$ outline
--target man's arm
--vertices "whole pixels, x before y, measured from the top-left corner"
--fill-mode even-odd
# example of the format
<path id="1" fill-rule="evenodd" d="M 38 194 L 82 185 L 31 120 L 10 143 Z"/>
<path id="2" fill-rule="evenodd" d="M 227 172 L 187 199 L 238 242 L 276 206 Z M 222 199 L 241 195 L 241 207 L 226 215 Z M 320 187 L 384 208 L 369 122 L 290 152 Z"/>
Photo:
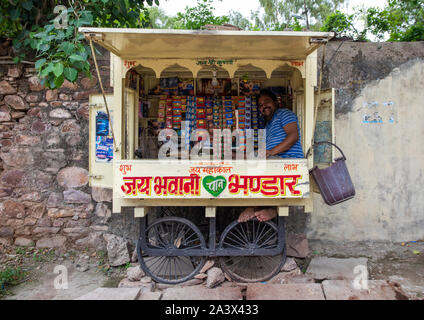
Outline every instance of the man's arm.
<path id="1" fill-rule="evenodd" d="M 296 142 L 299 138 L 297 122 L 291 122 L 284 126 L 283 128 L 285 131 L 287 135 L 285 139 L 279 144 L 272 149 L 270 150 L 266 150 L 266 156 L 267 158 L 271 156 L 277 155 L 286 151 L 290 149 Z"/>

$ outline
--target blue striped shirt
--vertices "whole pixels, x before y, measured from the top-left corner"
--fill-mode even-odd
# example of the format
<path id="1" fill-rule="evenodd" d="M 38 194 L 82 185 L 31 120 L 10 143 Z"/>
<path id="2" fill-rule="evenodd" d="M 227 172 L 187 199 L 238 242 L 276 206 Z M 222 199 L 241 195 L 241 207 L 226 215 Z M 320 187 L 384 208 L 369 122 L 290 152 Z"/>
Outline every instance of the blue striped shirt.
<path id="1" fill-rule="evenodd" d="M 283 127 L 290 123 L 294 122 L 297 124 L 298 130 L 299 138 L 293 146 L 288 150 L 277 155 L 283 158 L 304 158 L 304 156 L 301 144 L 300 131 L 297 116 L 293 112 L 286 108 L 282 108 L 275 111 L 271 121 L 268 122 L 265 127 L 266 131 L 266 149 L 271 150 L 279 144 L 286 139 L 287 135 Z"/>

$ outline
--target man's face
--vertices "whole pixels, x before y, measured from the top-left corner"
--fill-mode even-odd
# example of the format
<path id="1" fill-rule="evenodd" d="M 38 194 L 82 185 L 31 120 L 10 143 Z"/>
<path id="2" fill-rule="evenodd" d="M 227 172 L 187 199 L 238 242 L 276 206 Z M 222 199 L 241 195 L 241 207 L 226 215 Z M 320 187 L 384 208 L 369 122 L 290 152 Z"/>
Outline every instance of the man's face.
<path id="1" fill-rule="evenodd" d="M 271 97 L 270 97 L 266 95 L 261 95 L 258 100 L 259 111 L 262 113 L 265 119 L 271 119 L 276 109 L 275 103 L 274 102 Z"/>

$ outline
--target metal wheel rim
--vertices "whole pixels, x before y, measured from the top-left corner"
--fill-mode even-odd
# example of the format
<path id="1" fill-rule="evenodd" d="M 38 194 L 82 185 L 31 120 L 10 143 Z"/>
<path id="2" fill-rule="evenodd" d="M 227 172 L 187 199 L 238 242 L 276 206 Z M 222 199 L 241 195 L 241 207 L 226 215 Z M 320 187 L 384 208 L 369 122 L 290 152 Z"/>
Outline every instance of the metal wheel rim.
<path id="1" fill-rule="evenodd" d="M 281 271 L 286 259 L 286 250 L 284 248 L 282 253 L 274 256 L 229 256 L 219 257 L 220 264 L 223 271 L 227 274 L 234 280 L 244 282 L 260 282 L 268 280 Z M 219 245 L 220 249 L 230 245 L 237 246 L 237 242 L 243 245 L 244 248 L 248 247 L 249 243 L 254 241 L 258 241 L 258 237 L 263 238 L 266 246 L 272 247 L 272 241 L 273 239 L 276 247 L 278 244 L 278 233 L 277 226 L 272 221 L 260 222 L 255 219 L 240 223 L 237 221 L 232 222 L 224 231 L 220 239 Z M 256 237 L 249 238 L 249 235 L 242 232 L 237 232 L 237 229 L 246 231 L 256 226 Z M 270 238 L 267 244 L 266 240 L 275 234 L 275 239 Z M 224 241 L 231 238 L 233 242 Z M 268 236 L 266 233 L 268 230 Z"/>
<path id="2" fill-rule="evenodd" d="M 144 255 L 141 251 L 141 239 L 138 240 L 137 246 L 137 250 L 140 266 L 147 275 L 157 282 L 169 284 L 178 284 L 189 280 L 195 276 L 204 265 L 206 261 L 206 257 L 202 256 L 198 257 L 180 256 L 150 256 Z M 198 243 L 188 247 L 191 248 L 205 248 L 205 240 L 199 229 L 190 221 L 186 219 L 178 217 L 165 217 L 157 220 L 146 228 L 146 238 L 149 238 L 149 232 L 153 232 L 162 224 L 168 223 L 179 224 L 180 227 L 174 230 L 174 234 L 180 237 L 172 237 L 168 238 L 175 244 L 184 245 L 184 241 L 181 236 L 184 232 L 185 228 L 187 228 L 186 240 Z M 169 245 L 171 241 L 166 242 L 166 239 L 161 237 L 156 244 L 155 248 L 165 247 L 163 245 Z M 172 270 L 182 273 L 181 275 L 174 274 L 173 278 L 164 276 L 160 274 L 162 271 L 166 273 L 167 271 L 172 272 Z M 184 267 L 191 270 L 187 273 L 183 272 Z M 151 244 L 148 239 L 147 245 Z M 187 245 L 183 247 L 188 249 Z"/>

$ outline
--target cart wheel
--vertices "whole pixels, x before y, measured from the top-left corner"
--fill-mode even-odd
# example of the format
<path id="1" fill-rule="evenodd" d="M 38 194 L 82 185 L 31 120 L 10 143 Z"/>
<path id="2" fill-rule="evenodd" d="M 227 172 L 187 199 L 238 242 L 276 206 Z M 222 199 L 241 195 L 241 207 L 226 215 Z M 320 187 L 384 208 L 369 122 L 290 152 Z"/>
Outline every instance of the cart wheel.
<path id="1" fill-rule="evenodd" d="M 197 249 L 205 248 L 205 241 L 203 236 L 198 229 L 193 223 L 186 219 L 178 217 L 165 217 L 157 220 L 146 228 L 146 235 L 147 246 L 152 249 Z M 206 258 L 202 256 L 190 257 L 192 256 L 149 256 L 141 252 L 140 238 L 137 244 L 137 251 L 140 264 L 142 269 L 154 280 L 161 283 L 176 284 L 187 281 L 196 275 L 205 263 Z"/>
<path id="2" fill-rule="evenodd" d="M 225 249 L 272 249 L 278 247 L 278 232 L 276 224 L 270 221 L 264 222 L 260 222 L 256 219 L 240 223 L 237 221 L 232 222 L 224 231 L 220 239 L 219 247 Z M 286 257 L 286 250 L 284 245 L 284 249 L 282 253 L 274 256 L 224 256 L 219 258 L 222 269 L 227 274 L 234 280 L 244 282 L 259 282 L 268 280 L 279 272 L 285 263 Z"/>

